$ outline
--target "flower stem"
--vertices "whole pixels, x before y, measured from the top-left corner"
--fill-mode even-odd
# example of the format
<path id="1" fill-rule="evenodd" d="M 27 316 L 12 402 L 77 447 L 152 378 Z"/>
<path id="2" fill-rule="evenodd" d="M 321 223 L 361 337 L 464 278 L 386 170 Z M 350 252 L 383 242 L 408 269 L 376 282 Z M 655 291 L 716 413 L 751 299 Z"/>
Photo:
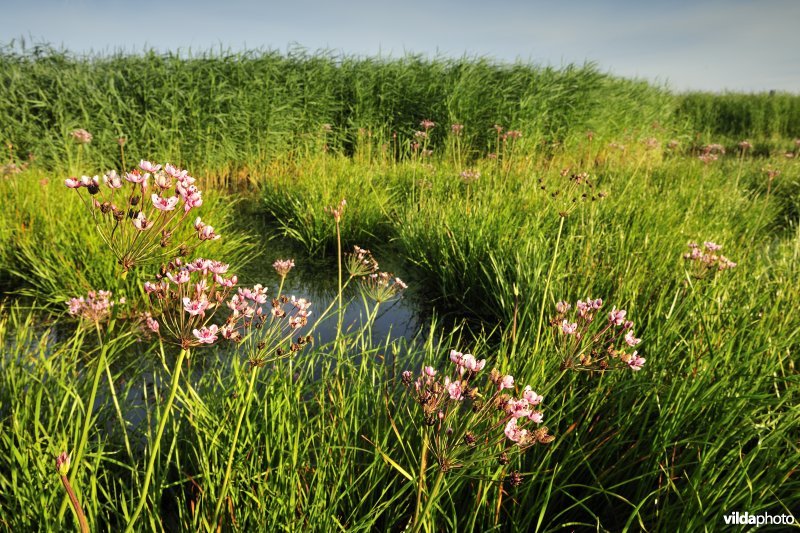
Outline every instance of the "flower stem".
<path id="1" fill-rule="evenodd" d="M 426 502 L 421 514 L 415 518 L 414 528 L 413 528 L 412 533 L 418 533 L 429 514 L 433 506 L 437 499 L 439 489 L 444 477 L 444 470 L 440 469 L 435 480 L 432 488 L 428 495 Z"/>
<path id="2" fill-rule="evenodd" d="M 90 529 L 85 515 L 74 491 L 71 486 L 67 476 L 63 475 L 60 478 L 69 498 L 70 502 L 75 513 L 82 533 L 89 533 Z"/>
<path id="3" fill-rule="evenodd" d="M 137 506 L 125 530 L 126 533 L 130 533 L 134 530 L 134 526 L 145 505 L 147 499 L 149 486 L 152 476 L 162 437 L 178 387 L 180 374 L 183 362 L 188 355 L 188 349 L 181 349 L 176 361 L 173 372 L 170 393 L 163 411 L 151 452 L 139 501 Z"/>
<path id="4" fill-rule="evenodd" d="M 110 370 L 110 365 L 105 364 L 105 371 L 107 378 L 110 392 L 123 435 L 125 445 L 129 456 L 133 461 L 133 455 L 132 450 L 128 436 L 124 417 L 123 416 L 116 393 L 114 385 L 113 377 Z M 96 329 L 100 345 L 103 346 L 103 341 L 100 326 L 98 322 L 95 322 Z"/>
<path id="5" fill-rule="evenodd" d="M 341 335 L 343 320 L 343 305 L 342 301 L 343 295 L 343 277 L 341 240 L 340 225 L 338 220 L 336 220 L 337 251 L 338 275 L 338 318 L 337 337 Z"/>
<path id="6" fill-rule="evenodd" d="M 427 466 L 428 438 L 429 439 L 427 431 L 424 431 L 423 442 L 423 446 L 420 464 L 417 497 L 414 518 L 413 522 L 415 526 L 419 523 L 419 515 L 422 508 L 422 494 L 425 483 L 425 473 Z"/>
<path id="7" fill-rule="evenodd" d="M 536 339 L 534 349 L 534 353 L 536 353 L 539 347 L 541 333 L 545 306 L 547 305 L 547 300 L 549 293 L 551 280 L 558 254 L 560 241 L 562 233 L 565 217 L 561 216 L 560 221 L 555 248 L 548 275 L 546 282 L 545 290 L 543 295 L 538 322 Z"/>
<path id="8" fill-rule="evenodd" d="M 212 523 L 216 524 L 221 510 L 222 504 L 225 498 L 230 479 L 231 470 L 239 434 L 243 419 L 248 411 L 258 370 L 257 366 L 252 367 L 248 388 L 239 416 L 235 430 L 227 462 L 225 474 L 221 490 L 216 504 Z"/>
<path id="9" fill-rule="evenodd" d="M 80 439 L 73 462 L 75 467 L 72 472 L 68 480 L 72 486 L 76 483 L 76 479 L 88 440 L 88 434 L 92 421 L 94 406 L 99 385 L 100 377 L 107 365 L 106 360 L 106 354 L 107 346 L 101 343 L 100 351 L 90 393 Z M 66 510 L 67 500 L 65 499 L 59 510 L 58 517 L 61 520 Z"/>

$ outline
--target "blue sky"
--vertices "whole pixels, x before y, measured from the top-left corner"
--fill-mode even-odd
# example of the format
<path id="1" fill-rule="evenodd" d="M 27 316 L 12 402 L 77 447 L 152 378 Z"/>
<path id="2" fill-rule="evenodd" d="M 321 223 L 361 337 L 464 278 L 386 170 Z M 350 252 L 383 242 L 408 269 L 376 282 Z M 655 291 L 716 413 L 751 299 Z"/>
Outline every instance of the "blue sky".
<path id="1" fill-rule="evenodd" d="M 677 0 L 647 1 L 553 0 L 549 2 L 512 0 L 481 1 L 359 0 L 353 1 L 293 0 L 262 2 L 251 0 L 210 1 L 98 0 L 4 0 L 0 20 L 0 43 L 19 37 L 47 42 L 79 52 L 115 50 L 140 51 L 147 46 L 161 50 L 270 48 L 282 50 L 295 43 L 310 50 L 329 49 L 349 54 L 399 56 L 407 52 L 449 56 L 478 55 L 505 61 L 521 60 L 556 66 L 594 60 L 604 72 L 665 82 L 674 90 L 800 91 L 800 0 Z"/>

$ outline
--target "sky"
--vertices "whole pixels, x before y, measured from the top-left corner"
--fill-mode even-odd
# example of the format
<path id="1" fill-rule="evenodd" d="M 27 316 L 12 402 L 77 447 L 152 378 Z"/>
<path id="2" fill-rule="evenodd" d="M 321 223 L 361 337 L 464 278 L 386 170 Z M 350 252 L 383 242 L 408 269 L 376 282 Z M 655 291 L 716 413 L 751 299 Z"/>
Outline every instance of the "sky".
<path id="1" fill-rule="evenodd" d="M 571 63 L 595 62 L 602 72 L 654 81 L 675 90 L 740 91 L 800 91 L 800 0 L 644 0 L 634 1 L 612 0 L 493 0 L 393 0 L 286 0 L 279 2 L 248 0 L 135 0 L 0 0 L 0 43 L 7 44 L 22 37 L 28 42 L 44 42 L 76 52 L 142 51 L 150 48 L 162 51 L 272 49 L 284 51 L 293 46 L 363 56 L 400 57 L 407 53 L 452 57 L 479 56 L 506 62 L 522 61 L 558 67 Z"/>

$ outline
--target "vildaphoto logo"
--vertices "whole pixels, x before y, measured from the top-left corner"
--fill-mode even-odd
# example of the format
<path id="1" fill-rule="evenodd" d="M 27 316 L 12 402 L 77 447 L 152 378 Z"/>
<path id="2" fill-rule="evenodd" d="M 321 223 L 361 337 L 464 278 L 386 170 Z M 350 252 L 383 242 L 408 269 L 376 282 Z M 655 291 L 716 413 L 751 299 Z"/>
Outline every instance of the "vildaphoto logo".
<path id="1" fill-rule="evenodd" d="M 767 513 L 759 514 L 751 514 L 747 512 L 742 513 L 738 512 L 733 512 L 722 516 L 726 525 L 754 525 L 758 526 L 767 525 L 791 525 L 795 524 L 795 519 L 793 515 L 789 514 L 778 514 L 772 515 Z"/>

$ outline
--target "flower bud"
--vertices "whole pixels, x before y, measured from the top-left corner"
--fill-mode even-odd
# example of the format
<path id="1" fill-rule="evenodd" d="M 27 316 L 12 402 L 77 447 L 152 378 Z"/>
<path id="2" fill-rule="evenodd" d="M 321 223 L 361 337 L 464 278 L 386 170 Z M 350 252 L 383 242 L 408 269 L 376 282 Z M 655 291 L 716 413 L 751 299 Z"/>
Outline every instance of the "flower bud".
<path id="1" fill-rule="evenodd" d="M 56 468 L 60 476 L 66 476 L 68 473 L 70 465 L 70 458 L 66 451 L 64 451 L 56 457 Z"/>

